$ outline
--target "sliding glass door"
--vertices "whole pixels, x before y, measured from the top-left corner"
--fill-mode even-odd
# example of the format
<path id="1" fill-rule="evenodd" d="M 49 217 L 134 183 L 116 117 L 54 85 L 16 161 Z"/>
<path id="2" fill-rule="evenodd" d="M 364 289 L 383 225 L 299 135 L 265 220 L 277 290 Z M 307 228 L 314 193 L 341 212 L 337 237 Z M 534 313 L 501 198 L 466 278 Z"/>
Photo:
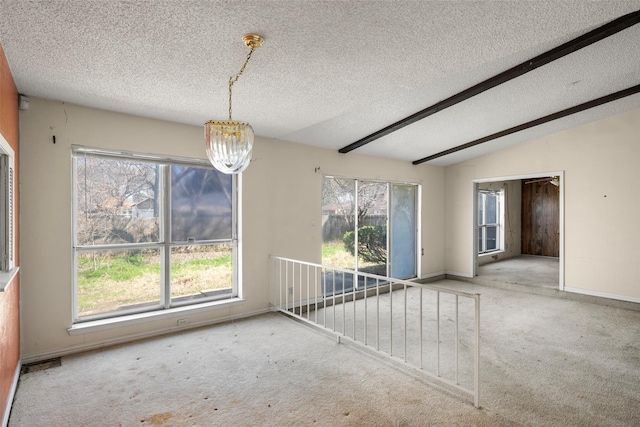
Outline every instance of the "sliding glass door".
<path id="1" fill-rule="evenodd" d="M 322 264 L 334 267 L 349 269 L 381 276 L 390 276 L 396 278 L 408 278 L 415 277 L 417 273 L 417 185 L 345 178 L 325 177 L 323 183 L 322 224 L 323 237 Z M 354 285 L 346 281 L 334 287 L 342 289 L 342 285 L 346 289 Z M 361 278 L 356 287 L 365 286 Z"/>

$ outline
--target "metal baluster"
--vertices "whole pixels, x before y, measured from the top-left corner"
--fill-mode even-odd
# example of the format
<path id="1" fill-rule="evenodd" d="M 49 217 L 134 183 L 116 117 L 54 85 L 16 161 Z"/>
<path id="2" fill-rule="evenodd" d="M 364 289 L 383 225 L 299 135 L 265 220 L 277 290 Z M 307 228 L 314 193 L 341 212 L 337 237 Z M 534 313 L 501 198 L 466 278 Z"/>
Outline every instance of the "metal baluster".
<path id="1" fill-rule="evenodd" d="M 367 280 L 365 277 L 364 296 L 364 329 L 363 327 L 364 335 L 364 343 L 366 347 L 368 344 L 368 311 L 367 290 Z"/>
<path id="2" fill-rule="evenodd" d="M 318 301 L 319 297 L 318 292 L 318 266 L 314 266 L 314 303 L 315 307 L 314 312 L 314 319 L 315 323 L 318 323 Z"/>
<path id="3" fill-rule="evenodd" d="M 289 291 L 288 293 L 289 283 L 288 274 L 289 270 L 288 265 L 289 267 L 289 261 L 285 261 L 285 310 L 288 310 L 288 297 Z"/>
<path id="4" fill-rule="evenodd" d="M 377 305 L 376 320 L 377 324 L 376 329 L 376 350 L 379 351 L 380 349 L 380 303 L 379 284 L 379 280 L 380 279 L 376 278 L 376 299 Z"/>
<path id="5" fill-rule="evenodd" d="M 437 320 L 436 324 L 437 326 L 437 339 L 436 348 L 437 352 L 436 359 L 436 372 L 438 377 L 440 377 L 440 291 L 437 291 L 437 302 L 436 307 L 437 313 L 436 311 Z"/>
<path id="6" fill-rule="evenodd" d="M 420 309 L 419 307 L 420 331 L 419 335 L 420 337 L 420 350 L 419 365 L 420 369 L 423 369 L 423 289 L 424 288 L 420 287 L 419 299 Z"/>
<path id="7" fill-rule="evenodd" d="M 335 270 L 332 270 L 333 286 L 333 325 L 332 325 L 334 333 L 336 330 L 336 313 L 335 309 L 336 305 L 335 296 Z"/>
<path id="8" fill-rule="evenodd" d="M 404 287 L 404 360 L 406 363 L 407 359 L 407 285 L 403 283 Z"/>
<path id="9" fill-rule="evenodd" d="M 389 334 L 390 344 L 389 349 L 389 353 L 392 357 L 393 353 L 393 297 L 392 299 L 393 293 L 393 285 L 392 281 L 389 280 L 389 295 L 390 299 L 389 306 L 390 307 L 389 314 L 389 329 L 390 327 Z"/>
<path id="10" fill-rule="evenodd" d="M 353 313 L 353 339 L 356 340 L 356 287 L 354 282 L 354 286 L 352 292 Z M 354 275 L 354 279 L 356 280 L 356 284 L 358 280 L 359 280 L 357 275 L 358 274 Z M 366 277 L 362 279 L 366 280 Z"/>
<path id="11" fill-rule="evenodd" d="M 474 363 L 474 405 L 476 408 L 480 407 L 479 403 L 480 387 L 479 383 L 480 369 L 480 295 L 476 293 L 475 302 L 475 340 Z"/>
<path id="12" fill-rule="evenodd" d="M 303 264 L 300 264 L 299 275 L 299 296 L 300 302 L 299 306 L 300 310 L 300 317 L 303 317 L 303 303 L 302 305 L 303 298 L 302 289 L 303 281 L 303 277 L 302 272 Z"/>
<path id="13" fill-rule="evenodd" d="M 278 260 L 278 265 L 279 285 L 279 308 L 282 309 L 282 289 L 283 285 L 282 278 L 282 260 Z"/>
<path id="14" fill-rule="evenodd" d="M 327 288 L 326 290 L 327 284 L 327 275 L 326 268 L 322 267 L 322 280 L 324 289 L 323 290 L 323 300 L 324 304 L 323 309 L 323 326 L 326 328 L 327 306 L 327 298 L 326 294 Z"/>
<path id="15" fill-rule="evenodd" d="M 343 336 L 346 336 L 346 317 L 345 296 L 345 273 L 346 272 L 342 271 L 342 320 L 343 330 L 342 332 Z"/>
<path id="16" fill-rule="evenodd" d="M 310 320 L 310 272 L 311 266 L 307 266 L 306 273 L 307 271 L 307 281 L 306 279 L 307 287 L 307 320 Z"/>
<path id="17" fill-rule="evenodd" d="M 295 278 L 296 277 L 295 272 L 295 264 L 293 264 L 292 267 L 292 273 L 291 271 L 292 279 L 291 287 L 292 299 L 292 311 L 295 316 Z"/>
<path id="18" fill-rule="evenodd" d="M 455 294 L 455 383 L 459 385 L 459 359 L 458 355 L 459 335 L 459 324 L 458 322 L 459 318 L 458 313 L 459 315 L 459 309 L 458 305 L 459 301 L 459 296 Z"/>

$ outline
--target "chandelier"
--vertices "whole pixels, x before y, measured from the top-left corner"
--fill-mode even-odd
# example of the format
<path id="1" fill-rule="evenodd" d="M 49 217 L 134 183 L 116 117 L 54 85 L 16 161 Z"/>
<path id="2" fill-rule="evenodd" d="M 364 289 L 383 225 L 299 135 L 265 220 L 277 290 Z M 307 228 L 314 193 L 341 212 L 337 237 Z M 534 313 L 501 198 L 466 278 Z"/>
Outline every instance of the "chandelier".
<path id="1" fill-rule="evenodd" d="M 250 50 L 245 61 L 240 70 L 234 77 L 230 77 L 228 85 L 229 101 L 229 117 L 227 121 L 211 120 L 205 123 L 205 133 L 206 153 L 212 165 L 218 170 L 226 174 L 239 174 L 247 168 L 251 160 L 251 154 L 254 138 L 254 133 L 250 123 L 232 120 L 232 88 L 244 71 L 254 50 L 262 45 L 265 40 L 258 34 L 247 34 L 242 37 L 245 44 Z"/>

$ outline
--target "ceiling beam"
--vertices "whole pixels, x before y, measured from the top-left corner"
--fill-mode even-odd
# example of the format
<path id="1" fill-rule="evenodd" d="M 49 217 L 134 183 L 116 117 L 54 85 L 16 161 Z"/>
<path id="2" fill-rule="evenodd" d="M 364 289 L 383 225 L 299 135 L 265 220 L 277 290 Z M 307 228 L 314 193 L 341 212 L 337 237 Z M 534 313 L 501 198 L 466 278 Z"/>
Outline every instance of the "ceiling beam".
<path id="1" fill-rule="evenodd" d="M 567 55 L 615 34 L 640 22 L 640 11 L 636 11 L 618 18 L 544 53 L 511 68 L 503 72 L 424 109 L 371 134 L 351 144 L 339 149 L 339 153 L 348 153 L 373 141 L 403 128 L 436 113 L 459 103 L 483 92 L 513 79 Z"/>
<path id="2" fill-rule="evenodd" d="M 534 120 L 493 134 L 449 149 L 427 157 L 411 162 L 416 165 L 445 156 L 474 146 L 505 136 L 524 130 L 583 111 L 607 103 L 635 94 L 640 92 L 640 84 L 631 87 L 569 108 Z"/>

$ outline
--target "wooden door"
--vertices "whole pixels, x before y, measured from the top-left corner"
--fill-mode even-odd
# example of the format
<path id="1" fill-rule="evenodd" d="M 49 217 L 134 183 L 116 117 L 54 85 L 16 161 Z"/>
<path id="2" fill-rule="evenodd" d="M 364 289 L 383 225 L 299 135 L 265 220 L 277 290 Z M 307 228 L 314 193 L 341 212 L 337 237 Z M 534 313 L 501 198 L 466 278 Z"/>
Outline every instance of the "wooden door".
<path id="1" fill-rule="evenodd" d="M 521 254 L 555 257 L 559 257 L 559 188 L 546 181 L 526 183 L 523 179 L 522 184 L 521 237 Z"/>

